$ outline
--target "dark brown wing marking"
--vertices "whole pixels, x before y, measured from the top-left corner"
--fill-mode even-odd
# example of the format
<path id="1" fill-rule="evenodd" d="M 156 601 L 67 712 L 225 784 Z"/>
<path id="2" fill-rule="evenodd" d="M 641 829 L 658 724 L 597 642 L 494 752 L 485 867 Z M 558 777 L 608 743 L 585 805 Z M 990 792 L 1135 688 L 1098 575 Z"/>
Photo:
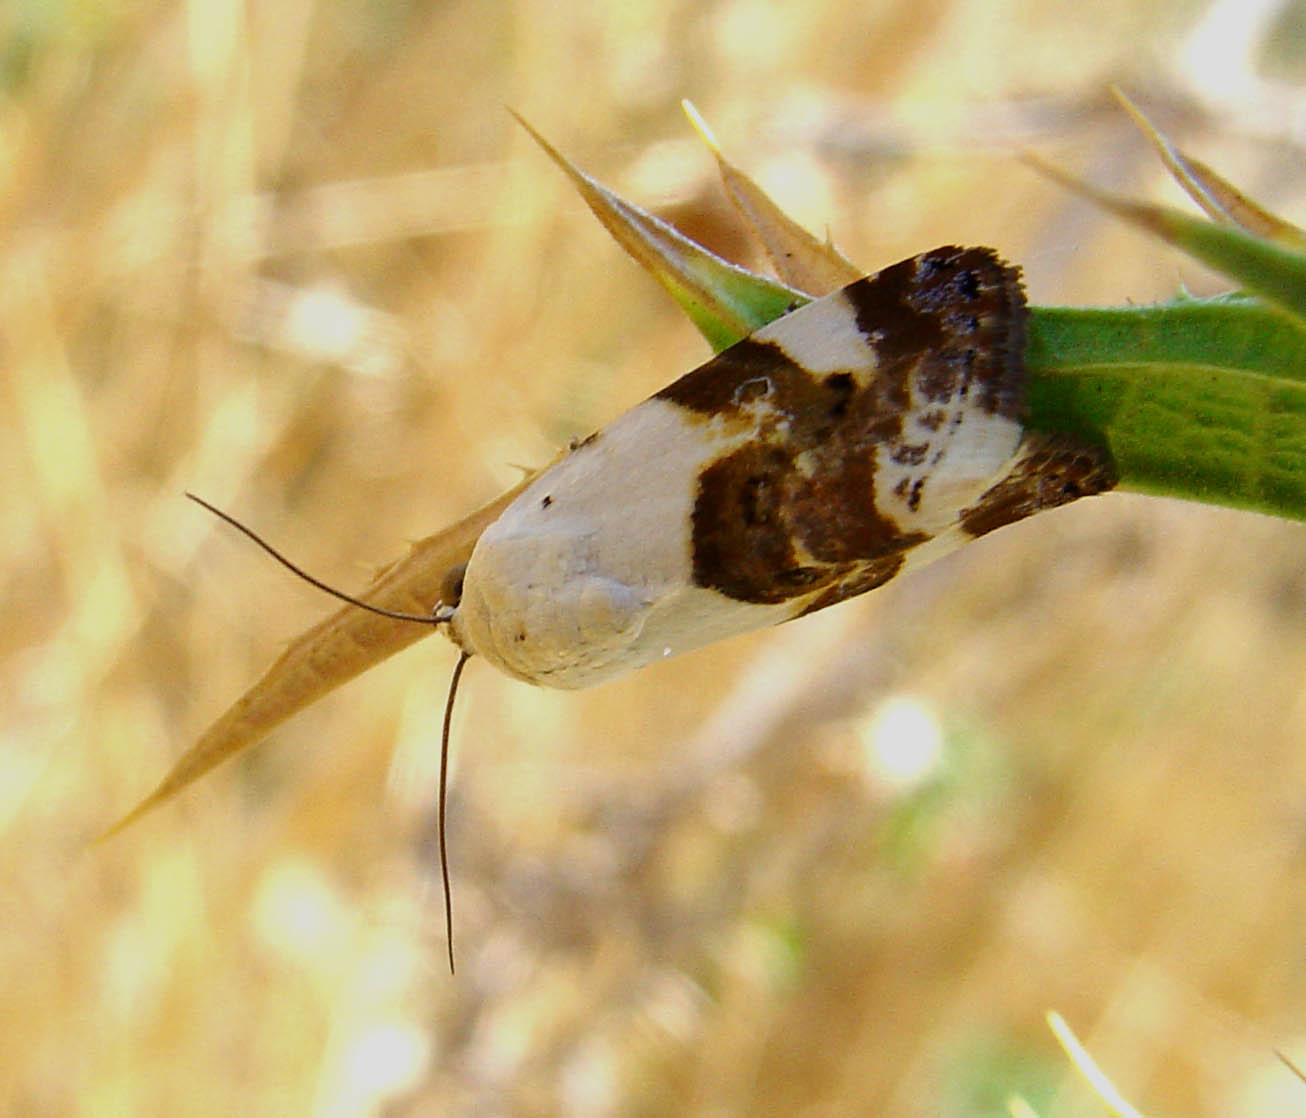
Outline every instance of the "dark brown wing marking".
<path id="1" fill-rule="evenodd" d="M 1017 273 L 990 250 L 948 247 L 920 255 L 846 287 L 842 292 L 867 343 L 865 367 L 814 375 L 788 356 L 781 340 L 746 339 L 656 394 L 722 427 L 754 432 L 745 445 L 721 457 L 701 474 L 692 517 L 694 582 L 741 601 L 774 604 L 826 590 L 807 609 L 835 603 L 888 581 L 902 564 L 902 553 L 930 537 L 909 522 L 927 482 L 932 440 L 944 441 L 958 400 L 989 414 L 1016 420 L 1024 404 L 1024 300 Z M 886 447 L 895 463 L 921 466 L 918 478 L 899 495 L 907 512 L 901 523 L 876 505 L 876 453 Z"/>
<path id="2" fill-rule="evenodd" d="M 961 524 L 970 535 L 977 537 L 1046 509 L 1054 508 L 1085 496 L 1095 495 L 1113 489 L 1118 480 L 1114 466 L 1098 448 L 1080 446 L 1060 436 L 1028 434 L 1022 446 L 1020 459 L 1011 472 L 961 515 Z"/>
<path id="3" fill-rule="evenodd" d="M 919 379 L 929 398 L 942 402 L 952 397 L 960 378 L 979 389 L 976 404 L 985 412 L 1019 420 L 1024 411 L 1025 300 L 1018 269 L 1005 264 L 991 249 L 942 247 L 901 262 L 844 289 L 856 309 L 859 327 L 882 364 L 910 365 L 925 358 Z"/>

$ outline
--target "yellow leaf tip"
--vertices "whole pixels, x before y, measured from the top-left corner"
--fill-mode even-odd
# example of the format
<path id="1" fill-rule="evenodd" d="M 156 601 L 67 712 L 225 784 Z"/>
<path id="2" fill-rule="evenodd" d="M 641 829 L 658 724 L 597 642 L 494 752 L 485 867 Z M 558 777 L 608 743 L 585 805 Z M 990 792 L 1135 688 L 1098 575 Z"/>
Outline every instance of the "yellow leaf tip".
<path id="1" fill-rule="evenodd" d="M 720 146 L 714 133 L 704 118 L 689 99 L 682 99 L 681 104 L 682 110 L 704 143 L 715 155 L 719 156 L 721 152 Z"/>
<path id="2" fill-rule="evenodd" d="M 89 842 L 89 847 L 94 848 L 101 846 L 117 836 L 130 827 L 151 810 L 160 802 L 157 794 L 152 794 L 125 815 L 101 832 Z"/>
<path id="3" fill-rule="evenodd" d="M 196 777 L 178 782 L 174 771 L 168 774 L 158 786 L 134 806 L 130 811 L 100 833 L 90 842 L 89 847 L 97 847 L 114 838 L 135 824 L 148 814 L 170 800 Z"/>
<path id="4" fill-rule="evenodd" d="M 552 156 L 557 157 L 554 149 L 542 135 L 524 116 L 511 106 L 505 106 L 508 112 L 536 143 Z"/>
<path id="5" fill-rule="evenodd" d="M 585 175 L 576 167 L 535 128 L 525 117 L 509 106 L 505 106 L 507 110 L 550 159 L 570 178 L 581 188 L 583 194 L 591 185 Z"/>
<path id="6" fill-rule="evenodd" d="M 1122 88 L 1118 83 L 1111 83 L 1108 87 L 1109 92 L 1116 101 L 1128 112 L 1132 115 L 1141 115 L 1135 103 Z"/>

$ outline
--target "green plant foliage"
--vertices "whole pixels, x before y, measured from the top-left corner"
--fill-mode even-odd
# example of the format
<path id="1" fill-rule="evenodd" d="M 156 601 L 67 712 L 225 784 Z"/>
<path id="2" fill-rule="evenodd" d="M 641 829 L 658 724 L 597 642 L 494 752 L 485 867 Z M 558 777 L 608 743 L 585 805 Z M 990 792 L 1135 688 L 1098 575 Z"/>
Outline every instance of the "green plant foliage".
<path id="1" fill-rule="evenodd" d="M 1107 308 L 1034 308 L 1026 357 L 1030 373 L 1030 422 L 1035 428 L 1071 434 L 1112 452 L 1123 488 L 1249 509 L 1306 521 L 1306 333 L 1292 318 L 1251 297 L 1234 296 L 1208 300 L 1183 299 L 1159 306 Z"/>

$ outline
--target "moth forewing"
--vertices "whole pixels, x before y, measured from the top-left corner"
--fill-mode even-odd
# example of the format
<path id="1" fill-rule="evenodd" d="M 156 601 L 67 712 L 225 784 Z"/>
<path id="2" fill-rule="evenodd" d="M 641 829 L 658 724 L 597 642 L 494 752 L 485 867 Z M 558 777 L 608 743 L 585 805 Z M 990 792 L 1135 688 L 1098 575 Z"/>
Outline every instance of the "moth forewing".
<path id="1" fill-rule="evenodd" d="M 533 482 L 482 534 L 469 563 L 451 631 L 459 643 L 517 678 L 557 687 L 585 687 L 718 639 L 792 618 L 882 585 L 915 557 L 933 556 L 978 534 L 968 517 L 988 529 L 1070 496 L 1009 481 L 1023 455 L 1025 301 L 1017 272 L 989 249 L 945 247 L 908 259 L 784 316 L 692 371 L 582 443 Z"/>

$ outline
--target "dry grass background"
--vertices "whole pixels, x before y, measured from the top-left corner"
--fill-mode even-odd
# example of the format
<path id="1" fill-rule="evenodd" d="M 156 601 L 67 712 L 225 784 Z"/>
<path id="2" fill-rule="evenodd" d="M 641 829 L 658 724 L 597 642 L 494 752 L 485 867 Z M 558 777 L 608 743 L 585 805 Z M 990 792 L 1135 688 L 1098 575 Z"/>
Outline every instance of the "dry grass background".
<path id="1" fill-rule="evenodd" d="M 537 692 L 472 663 L 460 705 L 451 809 L 460 972 L 447 974 L 431 833 L 438 724 L 453 650 L 435 638 L 354 683 L 104 850 L 85 849 L 299 630 L 333 607 L 180 498 L 189 487 L 248 519 L 316 572 L 346 586 L 435 530 L 705 357 L 705 348 L 665 297 L 619 253 L 502 108 L 514 105 L 588 170 L 728 253 L 745 252 L 677 104 L 693 97 L 738 162 L 869 270 L 942 242 L 989 243 L 1023 264 L 1034 303 L 1144 301 L 1219 282 L 1036 179 L 1010 153 L 1030 143 L 1112 187 L 1176 198 L 1104 89 L 1120 80 L 1179 138 L 1288 216 L 1304 217 L 1300 45 L 1289 13 L 1242 47 L 1251 7 L 1215 33 L 1203 4 L 893 1 L 804 5 L 747 0 L 615 4 L 86 2 L 28 2 L 0 8 L 0 528 L 4 541 L 0 803 L 0 1110 L 34 1115 L 401 1114 L 1002 1114 L 1015 1093 L 1049 1116 L 1102 1114 L 1055 1048 L 1042 1014 L 1061 1010 L 1127 1094 L 1155 1115 L 1306 1114 L 1306 1092 L 1273 1053 L 1306 1054 L 1306 531 L 1252 515 L 1113 494 L 1021 525 L 859 602 L 580 694 Z"/>

